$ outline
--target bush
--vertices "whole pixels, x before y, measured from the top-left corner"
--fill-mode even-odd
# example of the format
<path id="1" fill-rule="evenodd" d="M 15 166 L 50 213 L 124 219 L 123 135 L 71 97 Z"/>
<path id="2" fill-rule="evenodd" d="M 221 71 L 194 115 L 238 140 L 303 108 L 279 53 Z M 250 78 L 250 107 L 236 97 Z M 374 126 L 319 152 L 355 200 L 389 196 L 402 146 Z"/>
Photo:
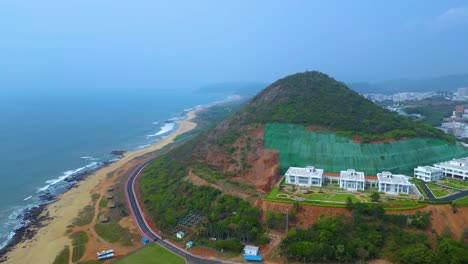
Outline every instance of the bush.
<path id="1" fill-rule="evenodd" d="M 243 246 L 240 242 L 240 241 L 234 238 L 230 238 L 230 239 L 216 241 L 215 246 L 216 249 L 219 250 L 228 251 L 236 253 L 240 253 L 243 248 Z"/>

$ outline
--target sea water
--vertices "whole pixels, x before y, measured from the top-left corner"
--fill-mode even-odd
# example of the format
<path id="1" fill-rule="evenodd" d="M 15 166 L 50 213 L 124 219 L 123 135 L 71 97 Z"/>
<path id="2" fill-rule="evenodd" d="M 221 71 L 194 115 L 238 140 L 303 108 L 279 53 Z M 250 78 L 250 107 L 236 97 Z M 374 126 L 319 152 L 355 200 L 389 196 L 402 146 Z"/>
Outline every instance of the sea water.
<path id="1" fill-rule="evenodd" d="M 65 180 L 72 175 L 97 168 L 105 162 L 119 157 L 109 154 L 114 150 L 133 150 L 147 146 L 167 136 L 176 129 L 176 120 L 183 118 L 184 110 L 195 106 L 208 104 L 225 99 L 225 95 L 204 94 L 188 91 L 155 90 L 138 91 L 94 91 L 16 92 L 0 90 L 0 248 L 4 247 L 13 234 L 14 229 L 26 224 L 22 219 L 22 214 L 25 210 L 41 203 L 40 196 L 47 193 L 54 195 L 65 191 L 68 184 Z"/>

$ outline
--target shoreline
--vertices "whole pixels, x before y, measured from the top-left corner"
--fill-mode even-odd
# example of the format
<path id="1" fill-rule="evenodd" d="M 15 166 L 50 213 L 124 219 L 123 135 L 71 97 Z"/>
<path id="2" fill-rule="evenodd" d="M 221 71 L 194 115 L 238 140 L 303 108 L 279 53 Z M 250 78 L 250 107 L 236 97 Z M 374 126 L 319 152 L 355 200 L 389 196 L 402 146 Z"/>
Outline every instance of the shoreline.
<path id="1" fill-rule="evenodd" d="M 11 263 L 52 263 L 56 256 L 66 245 L 70 245 L 70 241 L 65 232 L 73 219 L 78 216 L 80 210 L 91 202 L 91 197 L 90 192 L 98 185 L 105 180 L 108 174 L 118 170 L 129 162 L 137 158 L 160 149 L 173 142 L 175 138 L 179 135 L 194 129 L 198 125 L 192 121 L 196 117 L 196 113 L 205 108 L 199 108 L 185 113 L 185 119 L 175 121 L 178 126 L 172 133 L 158 141 L 146 147 L 127 152 L 117 161 L 108 163 L 98 169 L 91 171 L 86 175 L 82 175 L 82 179 L 62 194 L 50 198 L 49 203 L 40 206 L 29 215 L 30 224 L 26 227 L 18 229 L 18 235 L 15 234 L 16 240 L 12 239 L 10 243 L 0 251 L 1 255 L 0 262 Z"/>

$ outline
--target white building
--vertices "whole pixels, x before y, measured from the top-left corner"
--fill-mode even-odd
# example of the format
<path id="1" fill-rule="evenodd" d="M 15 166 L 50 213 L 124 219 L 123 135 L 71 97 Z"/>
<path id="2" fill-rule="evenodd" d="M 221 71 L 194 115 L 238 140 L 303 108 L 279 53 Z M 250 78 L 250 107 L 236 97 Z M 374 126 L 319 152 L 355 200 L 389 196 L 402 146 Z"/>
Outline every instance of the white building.
<path id="1" fill-rule="evenodd" d="M 443 176 L 443 171 L 442 169 L 430 166 L 418 166 L 418 167 L 414 169 L 414 177 L 425 181 L 428 182 L 440 180 Z"/>
<path id="2" fill-rule="evenodd" d="M 468 177 L 468 156 L 467 158 L 455 159 L 454 159 L 450 161 L 438 163 L 434 164 L 434 166 L 443 170 L 443 175 L 449 177 L 461 179 L 466 180 Z"/>
<path id="3" fill-rule="evenodd" d="M 182 230 L 176 233 L 176 237 L 179 239 L 182 239 L 188 234 L 184 231 Z"/>
<path id="4" fill-rule="evenodd" d="M 243 255 L 257 256 L 259 252 L 259 247 L 250 245 L 246 245 L 243 250 Z"/>
<path id="5" fill-rule="evenodd" d="M 344 189 L 356 191 L 359 190 L 364 190 L 365 186 L 365 177 L 363 172 L 357 172 L 353 169 L 348 169 L 348 170 L 340 172 L 340 188 L 344 188 Z"/>
<path id="6" fill-rule="evenodd" d="M 407 177 L 403 175 L 395 175 L 390 172 L 386 171 L 381 172 L 383 173 L 377 173 L 378 181 L 379 192 L 383 192 L 391 194 L 398 194 L 402 193 L 405 194 L 409 194 L 411 189 L 413 185 L 409 182 Z"/>
<path id="7" fill-rule="evenodd" d="M 318 169 L 312 166 L 307 166 L 306 168 L 298 167 L 290 167 L 287 171 L 285 175 L 285 179 L 287 184 L 293 184 L 303 186 L 322 186 L 323 178 L 323 169 Z"/>

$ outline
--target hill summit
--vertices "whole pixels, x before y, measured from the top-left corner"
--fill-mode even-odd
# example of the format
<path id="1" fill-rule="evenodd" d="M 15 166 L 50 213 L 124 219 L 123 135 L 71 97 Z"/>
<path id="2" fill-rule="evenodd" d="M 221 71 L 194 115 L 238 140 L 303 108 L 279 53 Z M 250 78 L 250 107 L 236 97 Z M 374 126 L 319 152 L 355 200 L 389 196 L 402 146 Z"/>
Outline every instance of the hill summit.
<path id="1" fill-rule="evenodd" d="M 428 125 L 414 122 L 393 112 L 381 108 L 339 82 L 322 73 L 314 71 L 295 74 L 278 80 L 263 90 L 237 112 L 203 135 L 191 150 L 194 161 L 239 182 L 248 182 L 260 190 L 268 191 L 277 180 L 280 174 L 287 166 L 320 165 L 328 172 L 336 172 L 338 167 L 329 164 L 347 165 L 341 169 L 351 168 L 363 169 L 367 172 L 373 173 L 386 169 L 390 169 L 405 172 L 415 166 L 466 154 L 461 147 L 453 143 L 455 139 Z M 316 142 L 315 130 L 337 136 L 328 146 L 323 146 L 322 142 Z M 390 162 L 395 155 L 407 160 L 404 167 L 398 169 L 398 164 Z M 415 146 L 413 141 L 400 139 L 418 139 L 425 138 L 432 141 Z M 374 159 L 366 167 L 355 157 L 359 154 L 364 159 Z M 455 154 L 449 157 L 440 155 L 441 149 Z M 414 148 L 412 153 L 403 151 L 410 148 Z M 324 157 L 325 147 L 329 150 Z M 432 160 L 427 160 L 427 156 L 432 156 Z M 355 144 L 357 143 L 376 143 L 374 144 Z"/>
<path id="2" fill-rule="evenodd" d="M 428 125 L 417 123 L 388 110 L 381 108 L 349 88 L 343 83 L 339 82 L 325 74 L 315 71 L 308 71 L 291 75 L 276 81 L 253 98 L 240 112 L 225 123 L 219 127 L 234 128 L 248 124 L 284 123 L 310 125 L 321 127 L 347 137 L 354 137 L 363 142 L 369 142 L 382 140 L 421 137 L 441 138 L 452 142 L 453 138 L 444 134 L 443 132 Z"/>

